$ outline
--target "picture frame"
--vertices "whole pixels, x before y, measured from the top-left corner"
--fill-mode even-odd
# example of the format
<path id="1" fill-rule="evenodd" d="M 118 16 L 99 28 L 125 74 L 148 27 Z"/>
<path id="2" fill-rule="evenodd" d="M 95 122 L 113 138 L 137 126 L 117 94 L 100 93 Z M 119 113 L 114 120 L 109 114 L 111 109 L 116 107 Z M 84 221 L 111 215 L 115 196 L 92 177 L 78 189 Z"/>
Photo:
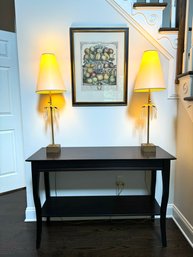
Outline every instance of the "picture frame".
<path id="1" fill-rule="evenodd" d="M 127 27 L 111 28 L 77 28 L 71 27 L 70 32 L 71 67 L 72 87 L 72 106 L 102 106 L 123 105 L 127 105 L 127 83 L 128 61 L 128 44 L 129 30 Z"/>

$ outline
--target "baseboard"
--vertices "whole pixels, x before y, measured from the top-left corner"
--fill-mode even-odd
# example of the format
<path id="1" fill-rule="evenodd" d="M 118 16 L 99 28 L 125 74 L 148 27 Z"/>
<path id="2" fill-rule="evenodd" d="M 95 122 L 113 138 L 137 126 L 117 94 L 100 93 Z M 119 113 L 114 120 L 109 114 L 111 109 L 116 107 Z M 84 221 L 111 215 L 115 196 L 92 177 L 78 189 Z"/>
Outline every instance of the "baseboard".
<path id="1" fill-rule="evenodd" d="M 70 218 L 66 217 L 62 218 L 51 218 L 54 220 L 87 220 L 106 219 L 127 219 L 148 218 L 145 216 L 126 216 L 110 217 L 112 216 L 107 217 L 103 216 L 105 217 L 74 217 Z M 28 222 L 32 222 L 36 221 L 36 218 L 35 207 L 27 207 L 25 213 L 25 221 Z M 173 210 L 173 206 L 172 204 L 168 204 L 167 211 L 167 218 L 170 218 L 174 216 L 172 216 Z M 158 217 L 160 216 L 155 216 Z"/>
<path id="2" fill-rule="evenodd" d="M 173 218 L 173 204 L 168 204 L 167 207 L 167 213 L 166 214 L 167 218 Z"/>
<path id="3" fill-rule="evenodd" d="M 193 246 L 193 227 L 184 216 L 174 204 L 173 206 L 173 219 L 174 221 L 181 231 L 191 246 L 192 248 Z"/>
<path id="4" fill-rule="evenodd" d="M 192 248 L 193 246 L 193 227 L 188 221 L 174 204 L 168 204 L 167 211 L 167 218 L 172 218 L 187 240 L 191 246 Z M 83 217 L 63 218 L 54 218 L 54 220 L 60 220 L 58 221 L 64 220 L 62 221 L 73 220 L 87 220 L 106 219 L 119 219 L 144 218 L 146 217 L 140 217 L 136 216 L 132 217 L 130 216 L 126 216 L 124 217 Z M 35 207 L 27 207 L 25 213 L 25 221 L 28 222 L 32 222 L 36 221 L 36 218 Z"/>
<path id="5" fill-rule="evenodd" d="M 36 216 L 35 207 L 27 207 L 25 211 L 25 222 L 32 222 L 36 221 Z"/>

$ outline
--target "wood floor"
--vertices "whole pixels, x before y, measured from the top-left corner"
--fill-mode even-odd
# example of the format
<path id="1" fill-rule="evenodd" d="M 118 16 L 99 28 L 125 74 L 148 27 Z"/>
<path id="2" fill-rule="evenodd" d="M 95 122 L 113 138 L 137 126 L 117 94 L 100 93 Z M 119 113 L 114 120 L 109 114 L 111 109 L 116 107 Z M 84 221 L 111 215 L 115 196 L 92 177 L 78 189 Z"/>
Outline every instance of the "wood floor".
<path id="1" fill-rule="evenodd" d="M 0 196 L 0 257 L 89 257 L 193 257 L 193 250 L 184 238 L 172 219 L 167 219 L 168 248 L 162 248 L 160 238 L 159 219 L 154 222 L 147 220 L 134 220 L 104 221 L 60 222 L 51 222 L 49 226 L 43 225 L 42 241 L 41 248 L 37 251 L 35 248 L 35 237 L 36 227 L 34 222 L 28 223 L 24 223 L 24 212 L 26 207 L 25 194 L 25 190 L 21 190 L 16 192 Z"/>

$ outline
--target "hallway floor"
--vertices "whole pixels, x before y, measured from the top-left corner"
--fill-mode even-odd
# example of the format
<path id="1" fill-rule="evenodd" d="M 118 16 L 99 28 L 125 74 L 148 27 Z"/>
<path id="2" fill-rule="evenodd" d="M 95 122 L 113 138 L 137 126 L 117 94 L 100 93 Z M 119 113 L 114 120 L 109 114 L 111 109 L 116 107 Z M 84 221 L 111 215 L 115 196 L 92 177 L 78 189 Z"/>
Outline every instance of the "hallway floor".
<path id="1" fill-rule="evenodd" d="M 187 242 L 171 218 L 167 220 L 167 226 L 168 248 L 162 248 L 160 238 L 159 220 L 152 221 L 142 219 L 136 220 L 88 221 L 52 222 L 48 226 L 45 222 L 43 227 L 41 248 L 37 251 L 35 247 L 36 233 L 36 226 L 34 222 L 24 222 L 24 214 L 26 206 L 25 195 L 25 189 L 8 194 L 0 196 L 0 257 L 78 257 L 193 257 L 193 250 Z"/>

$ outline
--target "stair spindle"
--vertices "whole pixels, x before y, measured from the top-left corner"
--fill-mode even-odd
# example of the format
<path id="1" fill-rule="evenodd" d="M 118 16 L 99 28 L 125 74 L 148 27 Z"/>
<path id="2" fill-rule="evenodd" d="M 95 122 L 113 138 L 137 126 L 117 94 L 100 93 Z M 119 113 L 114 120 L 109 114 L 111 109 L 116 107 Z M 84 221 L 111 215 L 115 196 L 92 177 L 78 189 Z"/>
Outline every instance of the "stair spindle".
<path id="1" fill-rule="evenodd" d="M 185 28 L 184 44 L 183 62 L 182 69 L 183 74 L 184 73 L 188 71 L 188 51 L 189 53 L 188 48 L 188 41 L 189 25 L 189 0 L 187 0 L 186 5 L 186 13 Z"/>
<path id="2" fill-rule="evenodd" d="M 193 31 L 191 31 L 191 46 L 190 51 L 189 66 L 189 70 L 192 71 L 193 71 Z M 192 29 L 193 27 L 193 16 L 192 18 Z"/>
<path id="3" fill-rule="evenodd" d="M 171 0 L 171 27 L 174 28 L 176 27 L 176 1 L 175 0 Z"/>

